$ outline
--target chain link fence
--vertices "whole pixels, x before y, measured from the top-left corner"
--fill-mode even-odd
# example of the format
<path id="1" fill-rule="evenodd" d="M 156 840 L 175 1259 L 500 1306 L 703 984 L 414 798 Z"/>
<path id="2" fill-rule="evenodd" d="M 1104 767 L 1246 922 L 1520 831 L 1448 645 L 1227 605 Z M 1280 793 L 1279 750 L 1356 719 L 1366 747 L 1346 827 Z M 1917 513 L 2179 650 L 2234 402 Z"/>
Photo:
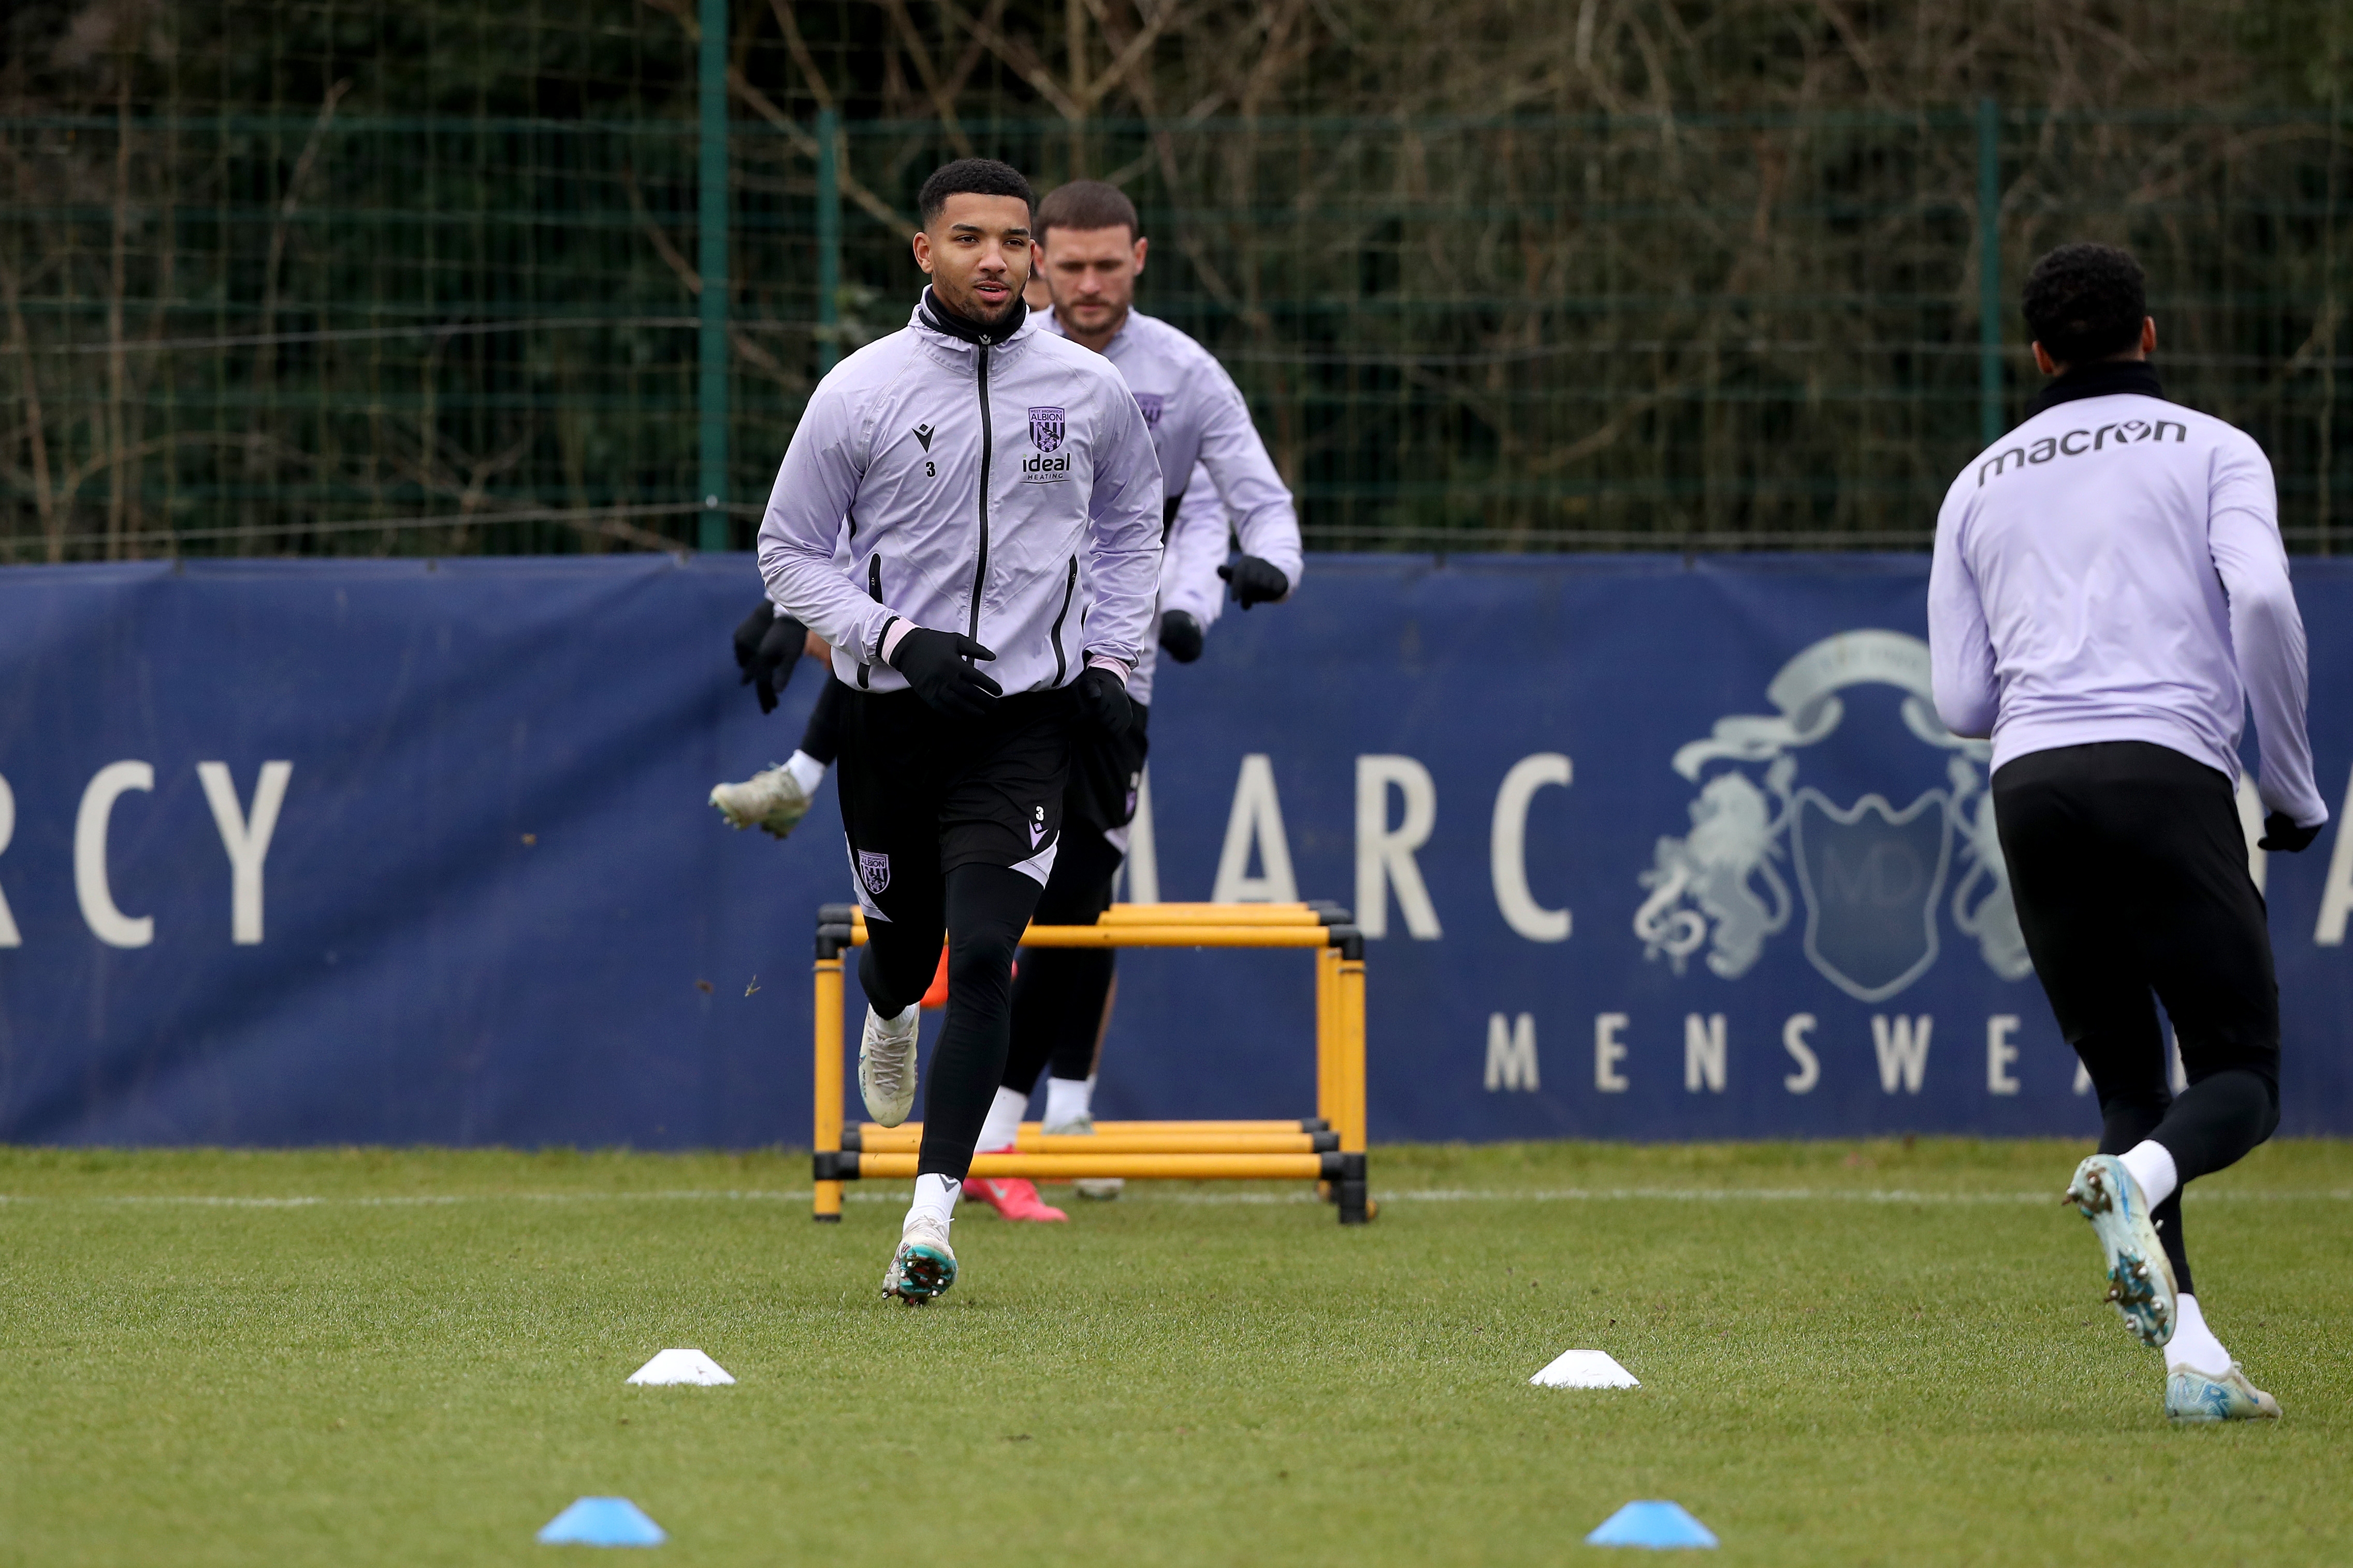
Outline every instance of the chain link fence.
<path id="1" fill-rule="evenodd" d="M 332 83 L 302 113 L 170 112 L 124 100 L 112 111 L 0 118 L 6 205 L 0 207 L 0 561 L 211 553 L 536 552 L 746 543 L 804 398 L 834 354 L 903 323 L 921 280 L 907 254 L 914 188 L 937 162 L 971 150 L 1009 158 L 1043 188 L 1080 170 L 1133 193 L 1154 244 L 1139 304 L 1203 339 L 1239 379 L 1321 549 L 1918 548 L 1949 479 L 2037 384 L 2013 300 L 2032 256 L 2067 238 L 2128 243 L 2147 264 L 2168 391 L 2257 435 L 2273 458 L 2294 548 L 2341 549 L 2353 500 L 2353 413 L 2338 386 L 2353 365 L 2353 118 L 2337 110 L 2069 114 L 1964 104 L 1905 113 L 881 121 L 791 116 L 739 79 L 716 137 L 691 111 L 692 47 L 672 43 L 668 84 L 623 114 L 508 115 L 446 108 L 410 117 L 352 112 Z M 702 198 L 723 167 L 723 233 Z"/>

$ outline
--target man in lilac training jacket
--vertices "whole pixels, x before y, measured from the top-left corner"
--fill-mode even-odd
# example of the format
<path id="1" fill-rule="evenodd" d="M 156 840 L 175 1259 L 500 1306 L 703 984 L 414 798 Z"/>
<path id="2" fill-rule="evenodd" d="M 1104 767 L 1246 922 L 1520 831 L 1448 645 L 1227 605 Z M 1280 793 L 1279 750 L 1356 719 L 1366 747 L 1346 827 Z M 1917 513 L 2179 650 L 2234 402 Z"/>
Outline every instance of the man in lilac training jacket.
<path id="1" fill-rule="evenodd" d="M 759 533 L 758 561 L 771 604 L 826 641 L 840 691 L 840 801 L 850 868 L 869 934 L 858 973 L 868 1000 L 858 1078 L 869 1115 L 888 1127 L 906 1121 L 917 1089 L 917 1010 L 946 939 L 951 984 L 945 1022 L 930 1068 L 914 1201 L 882 1285 L 885 1294 L 913 1303 L 937 1297 L 957 1276 L 949 1226 L 1008 1049 L 1012 956 L 1056 863 L 1073 734 L 1087 728 L 1116 740 L 1133 715 L 1124 687 L 1150 628 L 1160 564 L 1162 495 L 1158 459 L 1141 413 L 1115 368 L 1029 321 L 1021 296 L 1031 265 L 1035 203 L 1027 179 L 1000 162 L 966 158 L 942 167 L 923 186 L 913 258 L 932 279 L 905 328 L 859 349 L 828 374 L 809 399 L 781 466 Z M 1091 585 L 1092 616 L 1076 614 L 1082 572 Z"/>
<path id="2" fill-rule="evenodd" d="M 2306 735 L 2306 646 L 2278 529 L 2273 472 L 2257 443 L 2227 424 L 2167 401 L 2147 357 L 2158 342 L 2138 264 L 2125 250 L 2078 243 L 2043 256 L 2028 279 L 2022 303 L 2046 385 L 2027 419 L 1961 472 L 1940 510 L 1929 595 L 1930 638 L 1938 714 L 1957 735 L 1993 739 L 1992 801 L 2021 926 L 2045 994 L 2102 1103 L 2101 1152 L 2082 1162 L 2067 1192 L 2103 1243 L 2113 1300 L 2136 1335 L 2167 1352 L 2166 1414 L 2179 1421 L 2276 1417 L 2278 1404 L 2252 1384 L 2203 1321 L 2183 1246 L 2180 1186 L 2230 1165 L 2268 1137 L 2279 1122 L 2280 1012 L 2263 898 L 2251 879 L 2233 794 L 2243 712 L 2255 712 L 2266 850 L 2302 851 L 2327 820 Z M 2172 1096 L 2157 1001 L 2174 1025 L 2189 1089 Z"/>

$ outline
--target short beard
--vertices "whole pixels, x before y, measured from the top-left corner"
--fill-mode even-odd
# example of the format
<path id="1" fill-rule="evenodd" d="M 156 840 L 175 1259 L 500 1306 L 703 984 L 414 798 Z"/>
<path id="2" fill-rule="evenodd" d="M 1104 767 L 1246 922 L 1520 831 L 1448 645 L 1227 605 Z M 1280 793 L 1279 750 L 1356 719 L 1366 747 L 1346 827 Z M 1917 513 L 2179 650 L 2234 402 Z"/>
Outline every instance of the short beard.
<path id="1" fill-rule="evenodd" d="M 969 294 L 962 300 L 952 303 L 943 299 L 942 302 L 967 320 L 981 327 L 993 327 L 1004 321 L 1022 301 L 1022 286 L 1013 286 L 1005 304 L 992 312 L 984 308 L 976 294 Z M 937 279 L 933 287 L 937 293 Z"/>

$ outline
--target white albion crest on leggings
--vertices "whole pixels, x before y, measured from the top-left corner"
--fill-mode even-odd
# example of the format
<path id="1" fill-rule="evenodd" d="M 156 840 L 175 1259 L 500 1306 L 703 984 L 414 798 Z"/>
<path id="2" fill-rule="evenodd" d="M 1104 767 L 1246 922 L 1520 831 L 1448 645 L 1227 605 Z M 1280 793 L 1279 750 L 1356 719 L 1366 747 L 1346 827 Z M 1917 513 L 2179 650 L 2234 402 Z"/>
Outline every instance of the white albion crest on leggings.
<path id="1" fill-rule="evenodd" d="M 860 852 L 849 847 L 859 904 L 870 921 L 888 921 L 889 917 L 881 910 L 874 899 L 888 888 L 890 880 L 890 861 L 887 853 Z"/>

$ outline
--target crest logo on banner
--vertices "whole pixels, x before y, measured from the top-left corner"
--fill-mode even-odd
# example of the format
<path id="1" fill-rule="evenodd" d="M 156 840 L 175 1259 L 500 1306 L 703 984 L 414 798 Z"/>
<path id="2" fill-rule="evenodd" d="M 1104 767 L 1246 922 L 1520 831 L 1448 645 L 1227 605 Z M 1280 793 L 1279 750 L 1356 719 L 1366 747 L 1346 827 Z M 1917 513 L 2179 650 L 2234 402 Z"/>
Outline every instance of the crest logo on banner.
<path id="1" fill-rule="evenodd" d="M 1686 837 L 1660 838 L 1639 884 L 1648 891 L 1632 921 L 1651 960 L 1665 957 L 1678 973 L 1703 946 L 1710 971 L 1727 980 L 1747 973 L 1804 902 L 1803 952 L 1819 973 L 1857 1001 L 1877 1002 L 1898 994 L 1933 968 L 1939 952 L 1939 917 L 1947 906 L 1956 930 L 1976 940 L 1987 966 L 2006 980 L 2031 973 L 1981 771 L 1991 747 L 1946 731 L 1932 705 L 1928 647 L 1917 637 L 1883 630 L 1856 630 L 1824 638 L 1788 660 L 1766 689 L 1775 715 L 1729 715 L 1716 721 L 1709 736 L 1679 747 L 1671 764 L 1680 776 L 1700 785 Z M 1925 791 L 1900 808 L 1874 791 L 1842 806 L 1814 786 L 1799 784 L 1799 753 L 1837 731 L 1846 713 L 1839 691 L 1863 683 L 1900 689 L 1904 725 L 1915 742 L 1949 752 L 1946 786 Z M 1956 885 L 1951 873 L 1957 841 L 1965 866 Z"/>
<path id="2" fill-rule="evenodd" d="M 1065 409 L 1060 406 L 1031 406 L 1029 410 L 1029 431 L 1034 444 L 1041 453 L 1051 453 L 1059 449 L 1063 440 L 1065 430 Z"/>
<path id="3" fill-rule="evenodd" d="M 1132 395 L 1138 405 L 1148 429 L 1156 430 L 1164 411 L 1165 400 L 1162 394 L 1136 392 Z"/>
<path id="4" fill-rule="evenodd" d="M 1815 967 L 1860 1001 L 1877 1001 L 1901 991 L 1933 965 L 1938 952 L 1936 907 L 1948 868 L 1952 835 L 1943 791 L 1927 791 L 1899 813 L 1877 794 L 1867 795 L 1843 811 L 1814 788 L 1799 790 L 1790 815 L 1798 873 L 1808 910 L 1804 950 Z"/>

